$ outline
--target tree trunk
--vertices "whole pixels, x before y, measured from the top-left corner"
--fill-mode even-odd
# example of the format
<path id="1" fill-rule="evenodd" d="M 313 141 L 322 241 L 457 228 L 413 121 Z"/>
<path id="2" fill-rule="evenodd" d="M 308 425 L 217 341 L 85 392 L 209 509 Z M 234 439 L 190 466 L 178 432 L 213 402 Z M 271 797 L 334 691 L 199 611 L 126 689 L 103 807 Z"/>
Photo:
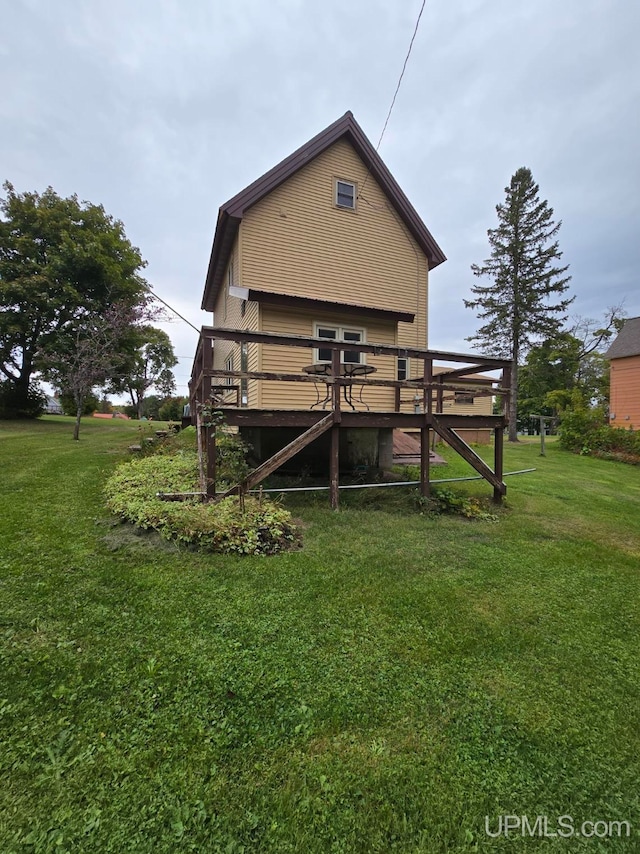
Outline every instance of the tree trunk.
<path id="1" fill-rule="evenodd" d="M 77 441 L 79 439 L 80 423 L 82 415 L 83 403 L 77 405 L 76 419 L 74 427 L 73 439 Z"/>
<path id="2" fill-rule="evenodd" d="M 508 414 L 509 418 L 508 437 L 508 442 L 518 442 L 517 429 L 517 406 L 518 384 L 518 366 L 517 357 L 512 360 L 511 373 L 511 383 L 509 399 L 509 410 Z"/>

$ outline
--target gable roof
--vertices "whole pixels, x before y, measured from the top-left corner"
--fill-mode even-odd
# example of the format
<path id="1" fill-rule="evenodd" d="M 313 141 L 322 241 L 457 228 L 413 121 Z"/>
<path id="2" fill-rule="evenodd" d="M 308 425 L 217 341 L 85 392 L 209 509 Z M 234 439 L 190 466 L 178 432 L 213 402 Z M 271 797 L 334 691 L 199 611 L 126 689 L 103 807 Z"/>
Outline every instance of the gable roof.
<path id="1" fill-rule="evenodd" d="M 640 317 L 627 319 L 608 351 L 605 353 L 605 357 L 609 359 L 623 358 L 633 356 L 640 355 Z"/>
<path id="2" fill-rule="evenodd" d="M 220 207 L 202 302 L 203 310 L 213 311 L 216 298 L 244 212 L 262 199 L 339 140 L 343 138 L 349 141 L 364 163 L 372 177 L 376 180 L 428 259 L 429 270 L 445 261 L 446 257 L 396 181 L 354 118 L 349 110 L 340 118 Z"/>

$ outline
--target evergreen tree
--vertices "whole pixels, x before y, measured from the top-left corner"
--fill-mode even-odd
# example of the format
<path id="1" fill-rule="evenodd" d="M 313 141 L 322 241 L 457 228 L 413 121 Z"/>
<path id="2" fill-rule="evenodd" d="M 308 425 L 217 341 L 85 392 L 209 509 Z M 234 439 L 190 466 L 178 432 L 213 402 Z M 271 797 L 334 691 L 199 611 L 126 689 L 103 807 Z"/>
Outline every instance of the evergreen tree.
<path id="1" fill-rule="evenodd" d="M 565 318 L 564 313 L 572 299 L 564 296 L 571 277 L 565 274 L 569 266 L 558 265 L 562 255 L 556 238 L 562 222 L 553 222 L 553 210 L 547 202 L 539 200 L 539 189 L 529 168 L 517 169 L 505 191 L 505 202 L 496 206 L 498 226 L 487 231 L 492 254 L 480 265 L 471 265 L 474 276 L 491 278 L 492 283 L 485 286 L 477 285 L 472 288 L 474 299 L 464 301 L 467 308 L 478 309 L 478 317 L 485 323 L 468 340 L 479 344 L 487 353 L 511 359 L 512 364 L 509 415 L 509 441 L 517 441 L 518 363 L 530 347 L 537 342 L 557 335 Z"/>

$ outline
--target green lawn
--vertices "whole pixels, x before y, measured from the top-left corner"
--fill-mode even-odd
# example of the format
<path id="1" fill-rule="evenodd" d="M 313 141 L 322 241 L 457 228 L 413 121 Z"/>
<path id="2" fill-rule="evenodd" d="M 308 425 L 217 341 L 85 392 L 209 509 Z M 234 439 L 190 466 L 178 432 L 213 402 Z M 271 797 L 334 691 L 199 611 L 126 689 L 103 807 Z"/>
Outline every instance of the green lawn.
<path id="1" fill-rule="evenodd" d="M 325 494 L 288 501 L 304 525 L 304 550 L 272 558 L 213 556 L 184 551 L 112 523 L 102 507 L 101 486 L 136 435 L 136 426 L 122 421 L 83 421 L 80 443 L 71 441 L 71 419 L 50 416 L 35 423 L 0 423 L 0 819 L 0 852 L 230 852 L 363 852 L 640 851 L 640 663 L 640 470 L 622 464 L 572 456 L 549 442 L 545 459 L 534 442 L 505 450 L 505 470 L 537 467 L 536 473 L 510 478 L 507 506 L 497 523 L 420 516 L 394 489 L 345 494 L 341 513 L 330 512 Z M 629 820 L 633 826 L 631 839 L 487 837 L 485 815 L 494 833 L 502 814 L 548 816 L 550 832 L 561 815 L 575 822 Z M 432 471 L 433 477 L 465 475 L 462 461 Z M 468 494 L 491 495 L 486 483 L 460 485 Z"/>

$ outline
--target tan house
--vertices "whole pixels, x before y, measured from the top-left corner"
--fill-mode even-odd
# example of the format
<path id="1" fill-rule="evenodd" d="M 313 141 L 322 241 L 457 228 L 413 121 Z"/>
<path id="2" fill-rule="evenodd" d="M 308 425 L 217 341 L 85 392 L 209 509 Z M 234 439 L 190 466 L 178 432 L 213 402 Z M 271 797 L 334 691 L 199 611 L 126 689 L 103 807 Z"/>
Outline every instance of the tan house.
<path id="1" fill-rule="evenodd" d="M 214 326 L 310 336 L 354 343 L 376 343 L 427 348 L 429 272 L 445 260 L 444 254 L 350 112 L 339 119 L 220 208 L 201 308 L 214 313 Z M 311 364 L 330 362 L 330 350 L 315 349 L 313 354 L 297 349 L 265 344 L 241 344 L 218 341 L 214 351 L 214 368 L 275 372 L 302 371 Z M 282 409 L 311 407 L 318 397 L 312 385 L 244 381 L 240 394 L 241 406 Z M 350 352 L 345 345 L 342 361 L 369 365 L 380 379 L 407 379 L 421 375 L 422 365 L 410 359 L 391 359 Z M 448 395 L 445 406 L 462 414 L 491 412 L 491 398 Z M 362 399 L 369 408 L 388 412 L 398 407 L 393 388 L 365 388 Z M 400 401 L 402 411 L 413 407 L 413 395 L 404 394 Z"/>
<path id="2" fill-rule="evenodd" d="M 427 350 L 429 272 L 446 260 L 444 254 L 350 112 L 346 114 L 220 207 L 201 308 L 213 313 L 213 326 L 203 327 L 190 383 L 190 419 L 196 424 L 198 407 L 210 399 L 225 410 L 226 422 L 247 434 L 261 463 L 249 480 L 254 484 L 285 459 L 326 458 L 330 452 L 333 504 L 336 500 L 338 460 L 343 468 L 362 462 L 382 469 L 391 467 L 394 429 L 417 430 L 421 437 L 421 489 L 428 490 L 428 438 L 431 428 L 456 448 L 494 487 L 494 495 L 502 497 L 506 489 L 501 479 L 501 441 L 497 443 L 495 475 L 459 438 L 473 442 L 500 435 L 506 417 L 492 415 L 492 380 L 479 372 L 509 367 L 503 360 Z M 436 366 L 434 361 L 455 363 L 453 367 Z"/>
<path id="3" fill-rule="evenodd" d="M 640 429 L 640 316 L 626 320 L 618 335 L 605 355 L 610 361 L 610 425 L 622 428 Z"/>

